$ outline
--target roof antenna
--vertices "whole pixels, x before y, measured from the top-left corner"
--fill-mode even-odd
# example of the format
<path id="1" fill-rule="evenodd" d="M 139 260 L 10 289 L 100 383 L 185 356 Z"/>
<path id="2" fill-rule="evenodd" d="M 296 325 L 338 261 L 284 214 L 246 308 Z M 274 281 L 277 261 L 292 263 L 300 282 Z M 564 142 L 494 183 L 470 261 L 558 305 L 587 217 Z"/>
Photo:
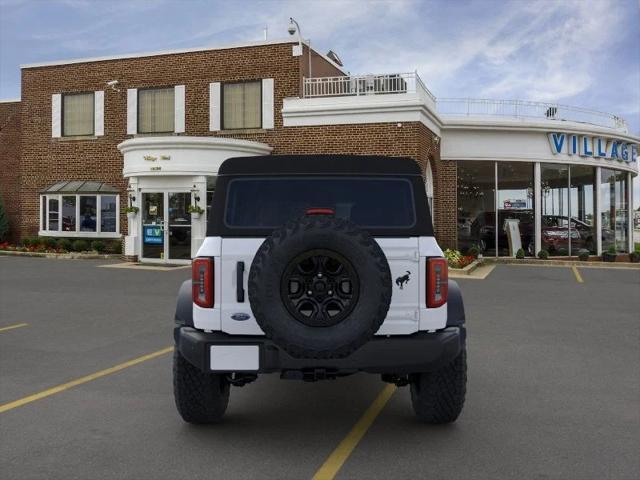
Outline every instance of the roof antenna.
<path id="1" fill-rule="evenodd" d="M 264 41 L 267 41 L 268 39 L 268 25 L 265 25 L 263 30 L 264 34 Z"/>

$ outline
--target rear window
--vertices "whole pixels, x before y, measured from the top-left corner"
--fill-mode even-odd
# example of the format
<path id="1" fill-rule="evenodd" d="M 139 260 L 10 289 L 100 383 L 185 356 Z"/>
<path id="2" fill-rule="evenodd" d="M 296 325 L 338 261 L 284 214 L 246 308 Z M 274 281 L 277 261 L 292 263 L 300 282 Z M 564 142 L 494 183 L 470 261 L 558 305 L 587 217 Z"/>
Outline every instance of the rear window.
<path id="1" fill-rule="evenodd" d="M 225 225 L 232 228 L 276 228 L 291 219 L 303 216 L 308 208 L 330 208 L 334 210 L 336 217 L 347 219 L 365 228 L 412 228 L 416 222 L 414 199 L 411 181 L 403 178 L 356 177 L 301 177 L 253 178 L 232 179 L 229 183 L 226 202 Z"/>

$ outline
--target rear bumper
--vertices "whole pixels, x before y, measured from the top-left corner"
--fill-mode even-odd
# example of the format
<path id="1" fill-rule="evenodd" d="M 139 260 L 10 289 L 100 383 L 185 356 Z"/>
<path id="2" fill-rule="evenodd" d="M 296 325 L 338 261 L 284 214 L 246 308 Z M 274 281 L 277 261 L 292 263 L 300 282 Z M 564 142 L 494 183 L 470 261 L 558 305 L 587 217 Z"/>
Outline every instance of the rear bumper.
<path id="1" fill-rule="evenodd" d="M 337 374 L 346 374 L 360 371 L 372 373 L 403 374 L 436 370 L 454 359 L 465 345 L 466 331 L 462 326 L 450 327 L 434 333 L 419 332 L 411 335 L 374 338 L 347 357 L 338 359 L 321 359 L 295 358 L 265 337 L 230 335 L 219 332 L 206 333 L 191 327 L 177 326 L 174 330 L 174 336 L 177 348 L 183 357 L 202 371 L 210 371 L 210 354 L 212 346 L 259 346 L 259 369 L 253 371 L 257 373 L 267 373 L 289 371 L 303 371 L 324 370 L 328 373 Z"/>

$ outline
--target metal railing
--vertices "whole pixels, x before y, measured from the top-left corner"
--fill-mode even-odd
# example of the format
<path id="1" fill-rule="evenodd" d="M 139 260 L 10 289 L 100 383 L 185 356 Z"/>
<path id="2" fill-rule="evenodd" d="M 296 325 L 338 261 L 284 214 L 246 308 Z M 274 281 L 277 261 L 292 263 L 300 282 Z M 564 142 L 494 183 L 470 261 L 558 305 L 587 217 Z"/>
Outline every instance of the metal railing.
<path id="1" fill-rule="evenodd" d="M 348 96 L 414 93 L 423 92 L 435 102 L 435 97 L 426 87 L 416 72 L 409 73 L 374 74 L 347 76 L 305 78 L 303 94 L 304 98 L 323 97 Z"/>
<path id="2" fill-rule="evenodd" d="M 450 115 L 479 116 L 498 116 L 520 118 L 536 118 L 550 120 L 579 122 L 621 130 L 628 131 L 626 121 L 616 115 L 589 109 L 553 103 L 536 102 L 517 100 L 501 100 L 458 98 L 438 98 L 437 103 L 437 110 L 439 114 Z"/>

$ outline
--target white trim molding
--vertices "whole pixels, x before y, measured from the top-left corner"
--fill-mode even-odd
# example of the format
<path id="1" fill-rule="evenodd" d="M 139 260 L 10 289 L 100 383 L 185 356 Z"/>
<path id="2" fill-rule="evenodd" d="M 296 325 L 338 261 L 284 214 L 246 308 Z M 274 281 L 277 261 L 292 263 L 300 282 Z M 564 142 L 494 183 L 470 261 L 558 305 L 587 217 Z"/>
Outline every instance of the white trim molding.
<path id="1" fill-rule="evenodd" d="M 174 88 L 174 133 L 185 133 L 185 85 L 176 85 Z"/>
<path id="2" fill-rule="evenodd" d="M 51 119 L 52 123 L 51 124 L 52 138 L 60 138 L 62 135 L 62 94 L 53 94 L 52 99 L 51 106 L 52 104 L 51 111 L 52 116 Z"/>
<path id="3" fill-rule="evenodd" d="M 127 135 L 133 135 L 137 134 L 137 89 L 133 88 L 131 89 L 127 89 Z"/>
<path id="4" fill-rule="evenodd" d="M 152 176 L 215 175 L 222 162 L 228 158 L 240 156 L 250 156 L 267 155 L 271 153 L 272 147 L 266 144 L 258 142 L 222 137 L 164 136 L 160 137 L 138 137 L 119 143 L 118 148 L 124 157 L 124 164 L 123 173 L 124 177 Z"/>
<path id="5" fill-rule="evenodd" d="M 104 91 L 94 91 L 94 134 L 96 137 L 100 136 L 104 136 Z"/>
<path id="6" fill-rule="evenodd" d="M 221 131 L 221 86 L 220 82 L 213 82 L 209 84 L 209 131 Z"/>
<path id="7" fill-rule="evenodd" d="M 273 129 L 274 127 L 274 78 L 267 78 L 262 80 L 262 129 Z"/>

